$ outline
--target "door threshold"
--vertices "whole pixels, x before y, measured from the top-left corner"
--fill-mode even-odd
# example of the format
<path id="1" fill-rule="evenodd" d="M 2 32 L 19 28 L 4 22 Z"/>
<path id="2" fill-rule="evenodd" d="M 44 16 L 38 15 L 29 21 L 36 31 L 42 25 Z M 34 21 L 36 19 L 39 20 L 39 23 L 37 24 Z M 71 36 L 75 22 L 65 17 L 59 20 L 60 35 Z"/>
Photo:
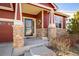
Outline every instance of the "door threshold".
<path id="1" fill-rule="evenodd" d="M 37 37 L 34 36 L 25 36 L 25 39 L 33 39 Z"/>

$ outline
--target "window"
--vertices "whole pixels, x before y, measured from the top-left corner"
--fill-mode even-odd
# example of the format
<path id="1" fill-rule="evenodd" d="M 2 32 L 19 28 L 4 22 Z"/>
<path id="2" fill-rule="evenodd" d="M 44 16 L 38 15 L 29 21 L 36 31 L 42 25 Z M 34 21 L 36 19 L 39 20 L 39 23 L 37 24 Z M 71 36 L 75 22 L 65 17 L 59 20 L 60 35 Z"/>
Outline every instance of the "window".
<path id="1" fill-rule="evenodd" d="M 62 17 L 54 15 L 54 23 L 55 23 L 57 28 L 61 28 L 61 21 Z"/>

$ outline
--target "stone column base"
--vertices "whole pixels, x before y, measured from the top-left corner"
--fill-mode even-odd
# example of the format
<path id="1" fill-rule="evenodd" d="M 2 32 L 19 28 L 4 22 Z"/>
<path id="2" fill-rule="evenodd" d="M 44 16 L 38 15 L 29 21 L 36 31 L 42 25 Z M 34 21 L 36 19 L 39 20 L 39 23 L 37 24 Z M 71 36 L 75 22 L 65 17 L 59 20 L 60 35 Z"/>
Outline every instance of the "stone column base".
<path id="1" fill-rule="evenodd" d="M 36 33 L 37 37 L 42 38 L 44 38 L 48 36 L 48 33 L 47 28 L 39 28 L 41 29 L 36 29 Z"/>
<path id="2" fill-rule="evenodd" d="M 23 22 L 18 23 L 20 24 L 22 25 L 19 25 L 14 23 L 13 30 L 13 47 L 15 48 L 19 48 L 24 46 L 24 28 L 23 24 L 21 24 Z M 16 22 L 17 22 L 17 21 L 16 20 Z"/>
<path id="3" fill-rule="evenodd" d="M 48 29 L 48 33 L 49 45 L 52 45 L 52 41 L 56 38 L 56 28 L 55 24 L 50 24 Z"/>

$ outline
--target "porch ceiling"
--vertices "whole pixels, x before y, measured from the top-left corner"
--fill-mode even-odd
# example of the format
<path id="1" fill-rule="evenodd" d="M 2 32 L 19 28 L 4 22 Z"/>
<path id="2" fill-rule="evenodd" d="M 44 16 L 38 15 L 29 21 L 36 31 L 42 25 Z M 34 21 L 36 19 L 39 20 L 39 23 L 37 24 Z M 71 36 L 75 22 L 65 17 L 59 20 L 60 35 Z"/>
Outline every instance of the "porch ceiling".
<path id="1" fill-rule="evenodd" d="M 38 7 L 25 3 L 23 3 L 22 6 L 22 12 L 25 13 L 36 15 L 41 11 L 44 9 L 39 7 Z"/>

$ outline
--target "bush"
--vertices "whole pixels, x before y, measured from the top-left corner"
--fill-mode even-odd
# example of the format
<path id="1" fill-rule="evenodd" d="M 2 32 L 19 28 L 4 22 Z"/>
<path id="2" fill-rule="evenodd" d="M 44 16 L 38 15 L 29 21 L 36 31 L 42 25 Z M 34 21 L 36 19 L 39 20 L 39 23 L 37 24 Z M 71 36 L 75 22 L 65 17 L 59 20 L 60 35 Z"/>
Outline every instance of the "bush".
<path id="1" fill-rule="evenodd" d="M 58 37 L 52 40 L 52 45 L 53 47 L 63 51 L 68 50 L 69 50 L 69 49 L 71 46 L 71 41 L 68 35 L 64 35 L 60 37 Z"/>
<path id="2" fill-rule="evenodd" d="M 68 30 L 69 34 L 75 34 L 79 33 L 79 11 L 75 13 L 73 17 L 74 18 L 69 19 L 68 27 L 67 32 Z"/>

